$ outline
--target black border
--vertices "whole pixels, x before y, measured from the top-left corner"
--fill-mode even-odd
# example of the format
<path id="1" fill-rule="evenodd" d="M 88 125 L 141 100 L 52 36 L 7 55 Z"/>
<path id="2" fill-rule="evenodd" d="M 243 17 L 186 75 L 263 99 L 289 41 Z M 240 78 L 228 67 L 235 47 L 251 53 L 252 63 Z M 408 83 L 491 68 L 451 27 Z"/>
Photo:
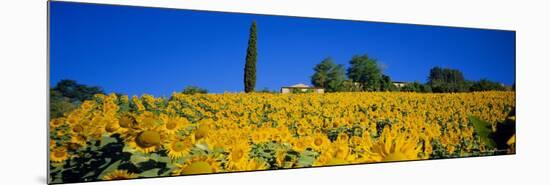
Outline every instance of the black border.
<path id="1" fill-rule="evenodd" d="M 49 132 L 50 112 L 50 61 L 51 44 L 50 35 L 51 24 L 50 17 L 51 14 L 50 9 L 50 2 L 56 2 L 93 5 L 140 8 L 174 10 L 183 10 L 197 12 L 207 12 L 231 14 L 242 14 L 264 16 L 299 18 L 314 19 L 331 20 L 357 22 L 380 23 L 388 24 L 407 25 L 442 28 L 454 28 L 480 30 L 505 31 L 512 32 L 514 33 L 514 76 L 515 96 L 514 98 L 516 110 L 516 121 L 517 119 L 517 51 L 517 31 L 515 30 L 484 28 L 465 27 L 455 26 L 448 26 L 425 24 L 402 23 L 394 22 L 389 22 L 366 20 L 345 19 L 320 17 L 293 16 L 291 15 L 280 15 L 256 13 L 220 11 L 189 9 L 181 8 L 159 7 L 151 7 L 135 5 L 111 4 L 84 2 L 76 2 L 60 0 L 47 0 L 47 26 L 46 30 L 47 38 L 47 60 L 47 69 L 46 79 L 47 87 L 46 91 L 47 109 L 47 118 L 46 123 L 47 137 L 46 139 L 47 143 L 46 147 L 47 153 L 47 171 L 46 178 L 47 184 L 70 184 L 96 182 L 107 182 L 124 181 L 141 179 L 164 178 L 168 178 L 188 176 L 216 175 L 236 173 L 243 173 L 267 171 L 292 170 L 308 169 L 313 168 L 321 168 L 343 166 L 368 165 L 390 163 L 415 162 L 441 160 L 447 160 L 467 158 L 480 158 L 504 156 L 515 156 L 517 151 L 511 154 L 499 154 L 476 156 L 452 157 L 448 158 L 426 159 L 395 161 L 368 163 L 317 166 L 291 168 L 273 169 L 242 171 L 220 172 L 205 174 L 184 175 L 172 176 L 142 177 L 120 180 L 101 180 L 61 183 L 50 183 L 50 152 L 49 145 L 50 136 Z M 516 127 L 516 139 L 517 137 L 517 125 Z M 517 148 L 517 138 L 516 140 L 516 150 Z"/>

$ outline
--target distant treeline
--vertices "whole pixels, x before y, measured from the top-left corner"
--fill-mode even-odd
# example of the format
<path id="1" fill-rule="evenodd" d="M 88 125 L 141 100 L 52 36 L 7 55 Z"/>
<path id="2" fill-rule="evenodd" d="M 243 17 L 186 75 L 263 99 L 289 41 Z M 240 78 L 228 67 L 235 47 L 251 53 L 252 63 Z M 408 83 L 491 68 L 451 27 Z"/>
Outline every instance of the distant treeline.
<path id="1" fill-rule="evenodd" d="M 402 85 L 395 85 L 390 76 L 383 74 L 381 66 L 376 60 L 365 54 L 354 56 L 350 61 L 350 66 L 346 71 L 342 64 L 337 64 L 330 58 L 326 58 L 314 67 L 314 73 L 311 77 L 311 82 L 314 86 L 323 88 L 328 92 L 343 92 L 366 91 L 394 91 L 417 92 L 437 92 L 435 93 L 458 92 L 490 91 L 494 90 L 496 91 L 513 90 L 515 85 L 511 87 L 486 79 L 475 81 L 466 80 L 462 72 L 456 69 L 435 67 L 430 70 L 427 83 L 413 82 L 406 82 Z"/>
<path id="2" fill-rule="evenodd" d="M 95 86 L 90 86 L 79 84 L 73 80 L 62 80 L 56 84 L 56 86 L 50 89 L 50 117 L 55 118 L 63 116 L 63 113 L 68 112 L 80 105 L 83 101 L 92 99 L 95 94 L 104 94 L 103 88 Z"/>

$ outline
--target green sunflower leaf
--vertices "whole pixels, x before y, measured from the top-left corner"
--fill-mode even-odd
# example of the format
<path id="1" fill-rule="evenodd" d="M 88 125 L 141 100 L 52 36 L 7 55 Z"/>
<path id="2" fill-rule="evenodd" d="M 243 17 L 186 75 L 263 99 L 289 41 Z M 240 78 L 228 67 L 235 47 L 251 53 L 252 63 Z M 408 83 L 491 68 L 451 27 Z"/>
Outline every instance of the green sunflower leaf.
<path id="1" fill-rule="evenodd" d="M 108 144 L 117 142 L 117 139 L 116 138 L 104 135 L 101 140 L 100 142 L 100 146 L 98 147 L 102 148 Z"/>
<path id="2" fill-rule="evenodd" d="M 131 162 L 136 165 L 142 162 L 145 162 L 149 160 L 149 157 L 146 156 L 138 153 L 134 153 L 130 158 L 130 162 Z"/>
<path id="3" fill-rule="evenodd" d="M 108 173 L 118 169 L 118 166 L 119 168 L 121 162 L 123 161 L 119 160 L 113 163 L 108 167 L 100 173 L 99 177 L 103 177 L 104 176 Z"/>
<path id="4" fill-rule="evenodd" d="M 312 165 L 316 158 L 315 159 L 316 152 L 306 150 L 302 153 L 301 153 L 300 157 L 297 162 L 297 165 L 301 167 L 305 167 L 310 166 Z"/>
<path id="5" fill-rule="evenodd" d="M 496 144 L 494 140 L 490 137 L 493 132 L 492 129 L 492 124 L 488 122 L 482 120 L 478 118 L 471 116 L 470 117 L 470 121 L 474 126 L 476 133 L 484 144 L 487 146 L 491 148 L 495 148 L 496 146 Z"/>
<path id="6" fill-rule="evenodd" d="M 143 172 L 138 175 L 141 177 L 157 177 L 158 175 L 159 170 L 160 170 L 159 168 L 155 168 L 155 169 L 148 170 Z"/>

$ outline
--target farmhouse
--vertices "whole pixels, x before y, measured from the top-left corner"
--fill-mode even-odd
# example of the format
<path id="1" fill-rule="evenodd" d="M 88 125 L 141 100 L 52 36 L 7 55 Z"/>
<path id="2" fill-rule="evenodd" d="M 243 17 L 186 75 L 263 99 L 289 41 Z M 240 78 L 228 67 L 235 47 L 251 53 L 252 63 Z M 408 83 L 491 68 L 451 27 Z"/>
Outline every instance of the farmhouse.
<path id="1" fill-rule="evenodd" d="M 289 93 L 293 93 L 298 92 L 298 93 L 303 92 L 324 93 L 324 89 L 323 88 L 313 87 L 303 84 L 296 84 L 291 86 L 281 87 L 281 88 L 280 92 L 283 94 Z"/>

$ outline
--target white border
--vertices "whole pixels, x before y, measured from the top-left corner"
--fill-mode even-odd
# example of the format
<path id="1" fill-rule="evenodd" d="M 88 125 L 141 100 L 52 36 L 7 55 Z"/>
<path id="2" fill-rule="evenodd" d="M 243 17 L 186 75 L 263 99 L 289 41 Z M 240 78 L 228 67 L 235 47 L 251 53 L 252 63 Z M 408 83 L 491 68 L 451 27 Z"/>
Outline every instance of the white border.
<path id="1" fill-rule="evenodd" d="M 549 102 L 548 83 L 550 32 L 548 21 L 548 5 L 543 1 L 514 1 L 496 0 L 480 1 L 466 0 L 451 2 L 437 0 L 393 1 L 335 0 L 331 1 L 281 0 L 232 0 L 228 1 L 214 0 L 76 0 L 74 1 L 177 8 L 237 12 L 360 20 L 497 29 L 516 30 L 517 80 L 518 154 L 513 156 L 505 156 L 364 165 L 290 170 L 256 172 L 120 181 L 85 184 L 268 184 L 404 184 L 520 184 L 527 183 L 548 184 L 547 171 L 545 167 L 549 164 L 548 135 L 550 122 L 548 118 Z M 46 184 L 46 129 L 44 124 L 46 117 L 46 1 L 42 0 L 28 1 L 16 0 L 1 1 L 0 10 L 0 82 L 2 88 L 0 96 L 0 147 L 1 173 L 0 184 Z"/>

